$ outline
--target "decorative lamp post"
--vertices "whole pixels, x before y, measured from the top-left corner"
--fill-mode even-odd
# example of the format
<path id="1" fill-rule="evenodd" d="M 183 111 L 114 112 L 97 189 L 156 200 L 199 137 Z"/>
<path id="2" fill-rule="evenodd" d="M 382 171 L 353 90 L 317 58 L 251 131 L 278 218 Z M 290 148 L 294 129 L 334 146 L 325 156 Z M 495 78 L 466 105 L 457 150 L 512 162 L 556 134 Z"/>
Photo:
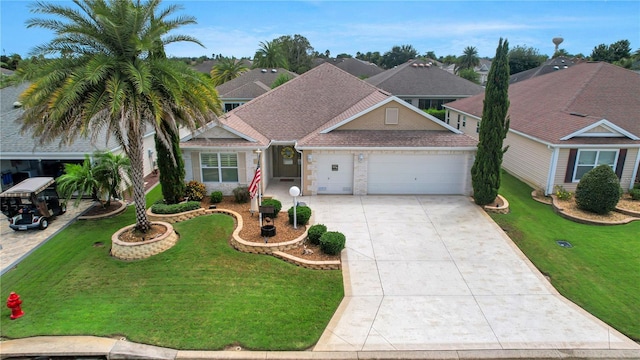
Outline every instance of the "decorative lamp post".
<path id="1" fill-rule="evenodd" d="M 293 215 L 294 213 L 294 229 L 297 229 L 297 199 L 296 199 L 300 194 L 300 189 L 296 186 L 292 186 L 289 190 L 289 194 L 293 197 L 294 201 L 293 202 L 294 206 L 294 210 Z"/>

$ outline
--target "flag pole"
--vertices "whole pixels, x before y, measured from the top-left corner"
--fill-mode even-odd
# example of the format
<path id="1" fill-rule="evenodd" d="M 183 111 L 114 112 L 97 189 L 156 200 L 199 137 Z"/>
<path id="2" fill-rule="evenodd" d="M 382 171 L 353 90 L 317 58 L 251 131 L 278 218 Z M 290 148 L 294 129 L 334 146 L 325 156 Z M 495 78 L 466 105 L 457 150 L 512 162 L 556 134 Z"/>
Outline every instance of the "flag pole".
<path id="1" fill-rule="evenodd" d="M 262 185 L 261 187 L 262 179 L 261 181 L 262 177 L 261 175 L 258 184 L 258 200 L 259 224 L 261 228 L 263 224 L 262 218 L 263 216 L 261 210 L 260 212 L 260 208 L 262 201 L 262 190 L 261 192 Z M 258 167 L 260 167 L 261 157 L 261 150 L 259 149 L 257 150 L 258 156 Z"/>

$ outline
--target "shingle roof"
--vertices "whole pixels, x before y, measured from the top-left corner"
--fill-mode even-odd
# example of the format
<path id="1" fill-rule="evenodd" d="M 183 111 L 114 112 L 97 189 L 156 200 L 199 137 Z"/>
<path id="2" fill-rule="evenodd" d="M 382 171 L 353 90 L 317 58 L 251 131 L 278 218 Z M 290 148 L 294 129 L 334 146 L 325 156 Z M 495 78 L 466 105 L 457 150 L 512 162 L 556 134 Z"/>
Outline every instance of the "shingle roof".
<path id="1" fill-rule="evenodd" d="M 37 154 L 40 156 L 63 156 L 62 154 L 68 158 L 81 158 L 87 153 L 92 153 L 98 150 L 111 150 L 117 148 L 118 145 L 113 136 L 106 143 L 106 135 L 97 137 L 98 139 L 95 143 L 86 138 L 77 138 L 74 144 L 59 146 L 59 141 L 55 141 L 41 146 L 38 139 L 34 139 L 31 132 L 23 134 L 20 133 L 21 124 L 16 121 L 24 112 L 22 108 L 17 108 L 13 105 L 18 99 L 21 93 L 30 85 L 25 83 L 0 89 L 0 157 L 7 159 L 15 159 L 35 156 Z"/>
<path id="2" fill-rule="evenodd" d="M 452 74 L 433 65 L 429 67 L 425 66 L 425 61 L 419 60 L 412 60 L 367 79 L 365 81 L 397 96 L 419 96 L 442 97 L 452 97 L 456 98 L 472 96 L 483 92 L 484 90 L 482 86 Z"/>
<path id="3" fill-rule="evenodd" d="M 469 136 L 462 134 L 458 134 L 448 131 L 427 131 L 405 130 L 336 130 L 328 133 L 314 133 L 299 143 L 300 146 L 307 147 L 353 147 L 382 148 L 389 147 L 422 148 L 437 148 L 464 147 L 476 149 L 477 141 Z"/>
<path id="4" fill-rule="evenodd" d="M 639 143 L 629 139 L 607 139 L 585 138 L 566 141 L 560 139 L 604 119 L 640 137 L 640 74 L 606 63 L 598 62 L 577 64 L 571 67 L 510 85 L 509 90 L 510 109 L 509 107 L 510 128 L 550 143 L 560 144 L 577 143 L 589 143 L 598 144 L 604 141 L 608 143 Z M 479 117 L 482 113 L 484 93 L 476 96 L 449 103 L 444 106 Z"/>
<path id="5" fill-rule="evenodd" d="M 375 93 L 381 93 L 385 98 L 389 96 L 379 89 L 329 64 L 323 64 L 239 107 L 226 114 L 220 121 L 241 132 L 246 133 L 242 123 L 250 126 L 270 140 L 281 141 L 294 141 L 300 139 L 351 108 L 362 100 Z"/>
<path id="6" fill-rule="evenodd" d="M 510 84 L 529 79 L 538 76 L 557 71 L 562 70 L 575 65 L 574 61 L 568 58 L 564 57 L 557 57 L 559 58 L 550 59 L 545 62 L 541 66 L 511 75 L 509 80 Z"/>
<path id="7" fill-rule="evenodd" d="M 383 72 L 385 70 L 372 63 L 364 61 L 359 59 L 353 58 L 339 58 L 323 59 L 319 58 L 314 61 L 314 66 L 316 66 L 326 62 L 336 66 L 341 69 L 354 76 L 361 78 L 368 78 Z"/>
<path id="8" fill-rule="evenodd" d="M 246 72 L 236 78 L 219 85 L 217 89 L 221 99 L 252 99 L 261 95 L 269 91 L 272 83 L 282 74 L 288 74 L 292 79 L 299 75 L 282 68 L 278 68 L 274 73 L 271 69 L 253 69 Z"/>

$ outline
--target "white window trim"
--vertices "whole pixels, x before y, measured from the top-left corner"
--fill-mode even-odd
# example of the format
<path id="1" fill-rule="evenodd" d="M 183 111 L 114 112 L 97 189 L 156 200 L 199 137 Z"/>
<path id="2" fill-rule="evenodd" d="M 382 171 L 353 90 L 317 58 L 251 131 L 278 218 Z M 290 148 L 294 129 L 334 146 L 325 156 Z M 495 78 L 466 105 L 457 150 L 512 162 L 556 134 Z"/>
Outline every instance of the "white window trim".
<path id="1" fill-rule="evenodd" d="M 222 169 L 235 169 L 238 173 L 238 178 L 239 176 L 238 157 L 238 153 L 228 152 L 201 152 L 200 155 L 200 175 L 203 183 L 205 183 L 204 178 L 204 174 L 203 169 L 215 169 L 216 167 L 205 166 L 202 161 L 202 156 L 205 154 L 210 155 L 216 153 L 218 166 L 217 167 L 219 177 L 218 181 L 206 181 L 206 183 L 237 183 L 237 181 L 222 181 Z M 222 166 L 221 161 L 220 154 L 230 155 L 234 155 L 236 158 L 236 167 Z"/>
<path id="2" fill-rule="evenodd" d="M 597 165 L 601 150 L 602 151 L 611 152 L 615 152 L 615 155 L 613 163 L 611 166 L 614 173 L 616 170 L 619 154 L 619 149 L 579 149 L 576 155 L 574 167 L 573 171 L 572 182 L 578 182 L 581 180 L 576 178 L 579 161 L 581 152 L 586 151 L 590 152 L 595 151 L 596 155 L 595 163 L 592 168 L 593 170 Z M 586 166 L 587 165 L 583 164 L 579 166 Z"/>

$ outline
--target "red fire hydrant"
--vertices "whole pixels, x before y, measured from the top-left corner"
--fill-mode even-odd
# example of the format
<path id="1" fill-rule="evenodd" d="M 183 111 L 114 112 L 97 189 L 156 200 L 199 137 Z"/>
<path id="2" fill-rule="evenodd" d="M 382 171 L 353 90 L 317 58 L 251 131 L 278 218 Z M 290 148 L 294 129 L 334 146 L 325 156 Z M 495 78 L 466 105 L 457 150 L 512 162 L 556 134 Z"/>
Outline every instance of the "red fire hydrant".
<path id="1" fill-rule="evenodd" d="M 10 317 L 13 320 L 18 318 L 24 315 L 24 313 L 22 309 L 21 308 L 22 300 L 21 300 L 19 295 L 14 292 L 11 292 L 7 300 L 7 307 L 11 309 L 12 313 Z"/>

